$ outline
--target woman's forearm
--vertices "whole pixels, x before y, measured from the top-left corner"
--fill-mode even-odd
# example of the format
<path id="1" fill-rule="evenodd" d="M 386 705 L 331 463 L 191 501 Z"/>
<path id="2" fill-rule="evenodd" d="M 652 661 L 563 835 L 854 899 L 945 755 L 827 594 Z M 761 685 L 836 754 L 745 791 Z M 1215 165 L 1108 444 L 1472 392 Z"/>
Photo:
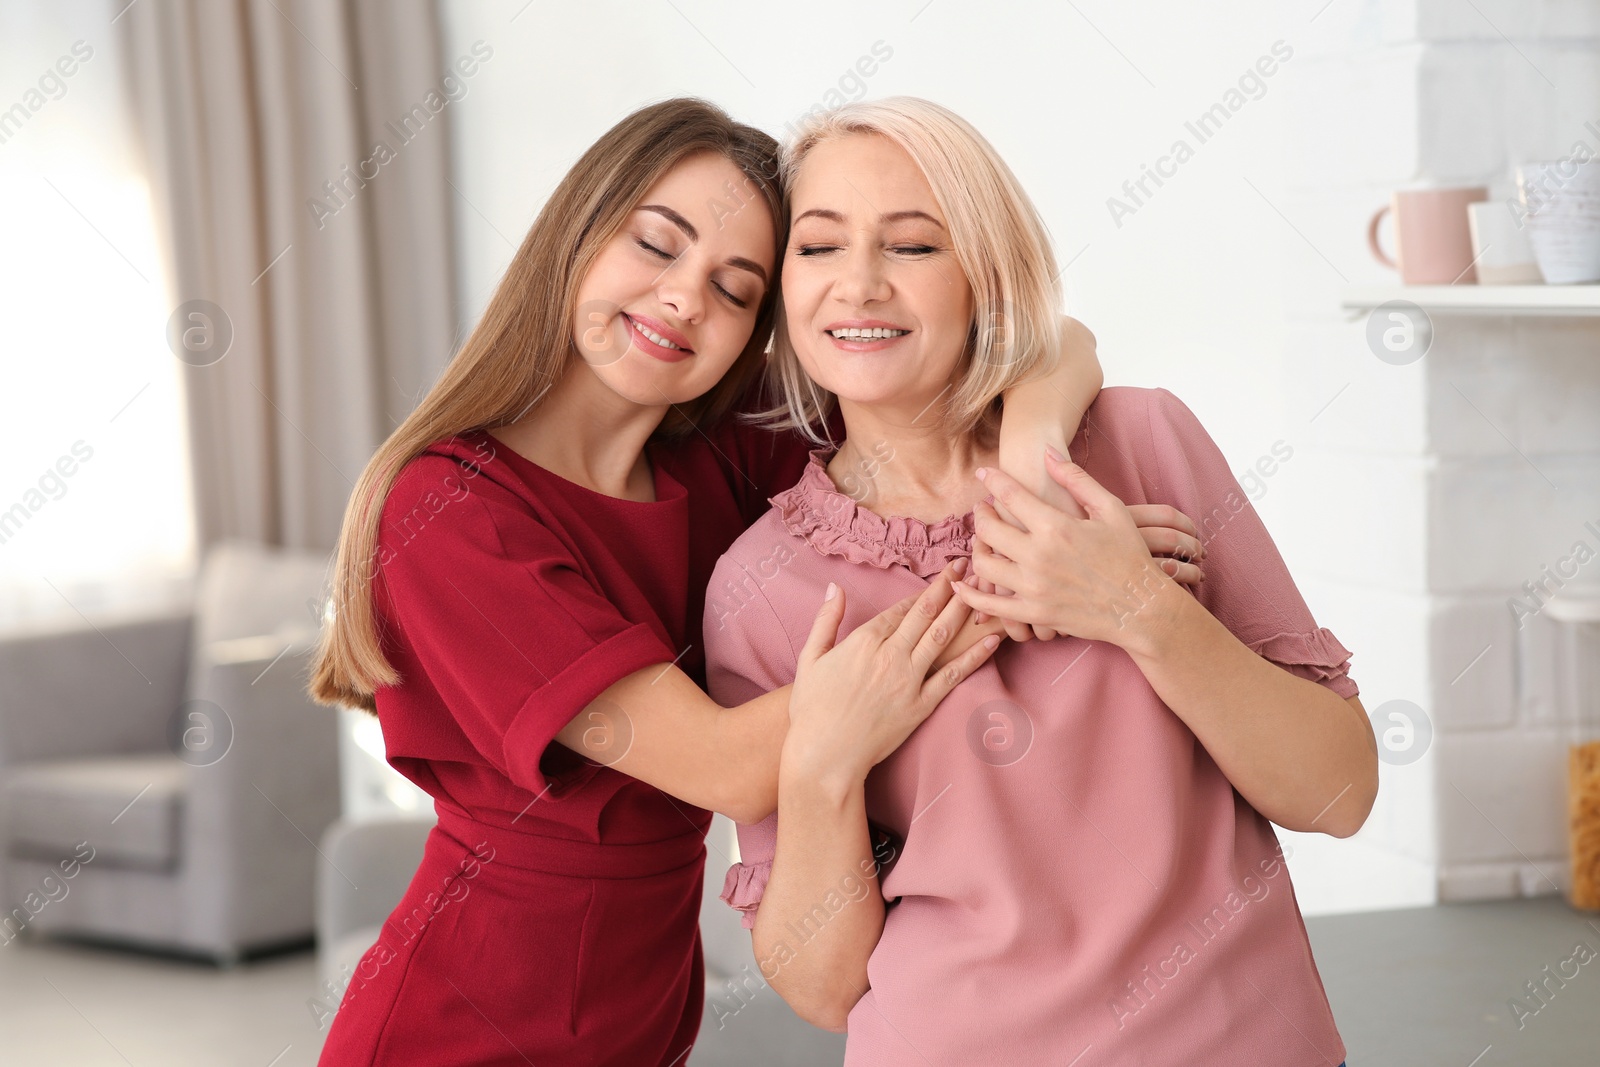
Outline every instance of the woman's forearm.
<path id="1" fill-rule="evenodd" d="M 788 705 L 792 686 L 786 685 L 738 706 L 721 710 L 717 720 L 717 729 L 707 754 L 721 769 L 720 774 L 726 776 L 724 807 L 716 809 L 736 822 L 748 824 L 759 823 L 778 808 L 778 769 L 789 720 Z"/>
<path id="2" fill-rule="evenodd" d="M 571 751 L 645 782 L 689 804 L 721 813 L 740 823 L 757 823 L 776 810 L 778 767 L 788 727 L 790 686 L 784 686 L 730 709 L 717 705 L 693 679 L 674 665 L 662 664 L 638 670 L 610 686 L 559 731 L 555 739 Z"/>
<path id="3" fill-rule="evenodd" d="M 1187 724 L 1240 794 L 1270 821 L 1289 829 L 1348 837 L 1362 826 L 1375 800 L 1378 785 L 1376 741 L 1358 699 L 1345 700 L 1326 687 L 1291 674 L 1252 651 L 1191 595 L 1162 575 L 1144 602 L 1126 617 L 1130 639 L 1124 646 L 1163 701 Z"/>
<path id="4" fill-rule="evenodd" d="M 1051 442 L 1064 451 L 1067 443 L 1076 435 L 1083 416 L 1098 394 L 1104 382 L 1103 369 L 1098 359 L 1096 339 L 1083 323 L 1065 315 L 1061 321 L 1060 352 L 1055 366 L 1042 376 L 1027 380 L 1009 389 L 1004 396 L 1006 415 L 1022 408 L 1030 417 L 1038 416 L 1034 431 L 1051 434 Z"/>
<path id="5" fill-rule="evenodd" d="M 771 872 L 753 931 L 753 946 L 764 977 L 803 1019 L 822 1028 L 842 1033 L 850 1010 L 867 988 L 867 962 L 882 932 L 885 910 L 878 884 L 866 817 L 863 783 L 835 784 L 790 767 L 781 782 L 776 849 Z"/>
<path id="6" fill-rule="evenodd" d="M 1101 389 L 1105 375 L 1097 357 L 1095 337 L 1080 321 L 1066 316 L 1062 323 L 1060 359 L 1050 373 L 1015 386 L 1005 393 L 998 458 L 1001 469 L 1014 476 L 1036 495 L 1069 514 L 1082 517 L 1082 510 L 1049 474 L 1044 462 L 1044 448 L 1049 444 L 1065 455 L 1084 415 Z"/>

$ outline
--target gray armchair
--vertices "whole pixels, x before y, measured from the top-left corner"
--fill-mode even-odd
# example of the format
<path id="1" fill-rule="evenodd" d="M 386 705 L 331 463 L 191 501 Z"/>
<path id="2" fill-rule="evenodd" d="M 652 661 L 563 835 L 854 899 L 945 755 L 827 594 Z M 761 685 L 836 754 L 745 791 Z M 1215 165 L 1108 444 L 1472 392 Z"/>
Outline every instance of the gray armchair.
<path id="1" fill-rule="evenodd" d="M 394 818 L 362 822 L 336 821 L 323 836 L 317 886 L 317 934 L 320 976 L 327 991 L 341 995 L 363 954 L 377 942 L 386 919 L 400 902 L 422 860 L 426 839 L 434 824 L 434 819 Z"/>
<path id="2" fill-rule="evenodd" d="M 316 841 L 339 811 L 336 715 L 308 700 L 304 687 L 317 628 L 311 608 L 321 599 L 327 558 L 232 543 L 213 548 L 203 567 L 192 613 L 0 639 L 0 943 L 22 934 L 63 934 L 211 957 L 226 964 L 255 949 L 307 939 L 312 933 Z"/>

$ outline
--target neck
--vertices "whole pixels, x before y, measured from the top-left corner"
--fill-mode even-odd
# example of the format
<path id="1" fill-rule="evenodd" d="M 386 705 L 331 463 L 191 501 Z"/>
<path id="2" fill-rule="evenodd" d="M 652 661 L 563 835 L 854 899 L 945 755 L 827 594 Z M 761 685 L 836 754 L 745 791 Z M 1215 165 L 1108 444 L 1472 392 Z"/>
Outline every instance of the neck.
<path id="1" fill-rule="evenodd" d="M 828 465 L 828 472 L 838 489 L 881 516 L 909 517 L 932 523 L 953 515 L 963 515 L 989 494 L 974 473 L 979 466 L 996 466 L 998 454 L 996 444 L 969 433 L 954 438 L 933 414 L 857 404 L 841 398 L 840 405 L 847 438 Z"/>
<path id="2" fill-rule="evenodd" d="M 644 455 L 644 446 L 666 413 L 667 405 L 640 405 L 624 398 L 605 385 L 582 360 L 575 359 L 533 411 L 514 422 L 494 430 L 494 436 L 517 453 L 565 479 L 610 496 L 628 499 L 654 499 L 652 474 Z"/>

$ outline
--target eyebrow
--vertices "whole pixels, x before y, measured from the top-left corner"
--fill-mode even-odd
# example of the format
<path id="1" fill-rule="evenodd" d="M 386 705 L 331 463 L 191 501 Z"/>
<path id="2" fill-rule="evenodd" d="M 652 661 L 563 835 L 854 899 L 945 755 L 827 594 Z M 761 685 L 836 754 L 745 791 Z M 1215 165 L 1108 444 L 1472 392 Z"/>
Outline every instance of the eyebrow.
<path id="1" fill-rule="evenodd" d="M 638 210 L 657 213 L 678 227 L 691 242 L 699 241 L 698 230 L 683 216 L 675 210 L 664 205 L 647 204 L 639 206 Z M 744 257 L 735 256 L 725 261 L 727 265 L 753 273 L 759 277 L 765 286 L 769 281 L 767 271 L 757 263 Z"/>
<path id="2" fill-rule="evenodd" d="M 728 266 L 742 269 L 755 274 L 761 279 L 764 285 L 768 283 L 768 276 L 766 270 L 755 262 L 743 257 L 731 257 L 726 262 Z"/>
<path id="3" fill-rule="evenodd" d="M 943 229 L 943 225 L 935 218 L 924 211 L 912 209 L 893 212 L 883 215 L 880 221 L 895 222 L 910 219 L 920 219 L 925 220 Z M 844 223 L 844 216 L 840 213 L 830 209 L 817 208 L 806 211 L 794 219 L 796 223 L 808 217 L 816 217 L 835 222 Z"/>
<path id="4" fill-rule="evenodd" d="M 698 233 L 695 227 L 684 217 L 680 213 L 669 207 L 662 205 L 648 204 L 640 206 L 638 210 L 654 212 L 666 218 L 680 228 L 691 241 L 698 241 Z"/>

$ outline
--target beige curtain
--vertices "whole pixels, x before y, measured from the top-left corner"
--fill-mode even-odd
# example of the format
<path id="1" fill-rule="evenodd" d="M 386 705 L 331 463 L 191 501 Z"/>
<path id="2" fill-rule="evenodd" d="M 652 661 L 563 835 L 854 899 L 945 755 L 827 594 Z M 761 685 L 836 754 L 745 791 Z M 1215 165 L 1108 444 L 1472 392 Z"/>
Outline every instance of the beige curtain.
<path id="1" fill-rule="evenodd" d="M 331 549 L 349 492 L 370 454 L 437 375 L 455 345 L 448 141 L 449 98 L 460 77 L 446 69 L 433 0 L 141 0 L 116 19 L 127 54 L 131 97 L 166 246 L 174 314 L 167 335 L 184 360 L 199 545 L 234 536 L 300 548 Z"/>

